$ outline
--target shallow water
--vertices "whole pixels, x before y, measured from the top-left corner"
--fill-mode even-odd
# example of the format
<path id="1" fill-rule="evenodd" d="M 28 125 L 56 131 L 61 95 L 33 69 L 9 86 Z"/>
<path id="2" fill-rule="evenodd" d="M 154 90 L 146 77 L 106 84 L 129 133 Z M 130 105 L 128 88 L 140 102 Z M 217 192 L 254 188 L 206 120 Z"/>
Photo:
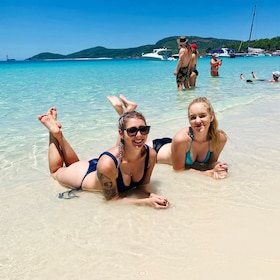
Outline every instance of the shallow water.
<path id="1" fill-rule="evenodd" d="M 278 279 L 279 273 L 280 255 L 277 245 L 280 232 L 280 192 L 278 129 L 280 84 L 257 82 L 249 84 L 239 80 L 241 71 L 247 78 L 253 69 L 260 78 L 271 78 L 271 72 L 277 70 L 279 57 L 225 59 L 218 79 L 209 77 L 209 59 L 199 59 L 197 89 L 177 93 L 173 72 L 177 62 L 145 62 L 140 60 L 63 62 L 43 62 L 1 63 L 0 98 L 1 109 L 0 166 L 2 185 L 0 189 L 1 204 L 0 209 L 1 226 L 0 265 L 1 279 L 177 279 Z M 47 111 L 49 107 L 55 105 L 66 136 L 82 159 L 97 154 L 115 144 L 117 129 L 117 115 L 111 108 L 106 96 L 120 93 L 139 103 L 138 109 L 143 112 L 152 128 L 149 138 L 168 136 L 172 137 L 177 130 L 187 124 L 186 107 L 193 98 L 202 95 L 210 99 L 217 112 L 220 127 L 227 132 L 229 139 L 220 159 L 229 163 L 230 172 L 227 179 L 218 181 L 194 172 L 175 173 L 169 165 L 157 165 L 152 178 L 151 187 L 168 198 L 171 203 L 169 210 L 155 210 L 149 207 L 139 207 L 112 202 L 106 203 L 101 195 L 83 192 L 78 199 L 64 201 L 57 199 L 57 194 L 65 189 L 49 177 L 47 159 L 48 131 L 37 121 L 37 115 Z"/>

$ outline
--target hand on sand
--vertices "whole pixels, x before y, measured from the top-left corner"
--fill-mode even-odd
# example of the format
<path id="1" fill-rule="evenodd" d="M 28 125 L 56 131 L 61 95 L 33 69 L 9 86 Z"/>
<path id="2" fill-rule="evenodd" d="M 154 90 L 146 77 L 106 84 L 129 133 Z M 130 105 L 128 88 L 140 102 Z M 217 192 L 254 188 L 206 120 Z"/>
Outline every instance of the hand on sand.
<path id="1" fill-rule="evenodd" d="M 155 194 L 151 193 L 148 199 L 148 204 L 153 207 L 157 209 L 166 208 L 170 207 L 169 206 L 169 203 L 167 199 L 165 197 Z"/>
<path id="2" fill-rule="evenodd" d="M 223 179 L 227 177 L 228 171 L 228 167 L 226 163 L 224 162 L 218 164 L 214 167 L 213 171 L 214 171 L 213 175 L 214 179 Z"/>

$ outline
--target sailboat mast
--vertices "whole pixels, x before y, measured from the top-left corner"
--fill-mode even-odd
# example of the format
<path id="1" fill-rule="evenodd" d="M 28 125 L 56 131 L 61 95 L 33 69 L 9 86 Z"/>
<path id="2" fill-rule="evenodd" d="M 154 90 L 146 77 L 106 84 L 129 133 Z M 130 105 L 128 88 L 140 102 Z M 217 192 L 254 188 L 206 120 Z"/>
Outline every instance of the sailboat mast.
<path id="1" fill-rule="evenodd" d="M 250 46 L 251 37 L 252 33 L 253 26 L 255 15 L 256 8 L 256 4 L 255 3 L 254 10 L 252 20 L 250 31 L 248 43 L 248 45 L 247 52 L 248 50 L 248 49 Z"/>

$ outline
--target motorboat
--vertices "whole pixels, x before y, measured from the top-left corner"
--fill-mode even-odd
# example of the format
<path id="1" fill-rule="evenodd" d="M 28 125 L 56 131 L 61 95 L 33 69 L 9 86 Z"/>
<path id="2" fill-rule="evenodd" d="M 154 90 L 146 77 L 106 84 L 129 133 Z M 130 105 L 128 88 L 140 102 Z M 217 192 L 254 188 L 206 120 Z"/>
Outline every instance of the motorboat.
<path id="1" fill-rule="evenodd" d="M 256 48 L 248 47 L 247 52 L 238 52 L 236 53 L 236 57 L 258 57 L 271 56 L 271 54 L 265 51 L 266 50 L 260 48 Z"/>
<path id="2" fill-rule="evenodd" d="M 260 57 L 267 56 L 271 56 L 271 54 L 267 53 L 264 49 L 258 48 L 256 48 L 248 47 L 248 51 L 247 56 Z"/>
<path id="3" fill-rule="evenodd" d="M 213 50 L 206 54 L 206 56 L 210 57 L 214 54 L 215 54 L 219 57 L 224 58 L 228 57 L 229 58 L 235 58 L 236 54 L 234 49 L 232 48 L 228 48 L 224 47 L 220 49 Z"/>
<path id="4" fill-rule="evenodd" d="M 146 60 L 164 60 L 162 61 L 171 60 L 176 60 L 172 55 L 172 49 L 164 48 L 157 48 L 152 50 L 154 51 L 150 53 L 143 53 L 141 57 L 142 58 Z"/>
<path id="5" fill-rule="evenodd" d="M 272 52 L 272 56 L 280 56 L 280 50 L 275 50 L 277 51 Z"/>

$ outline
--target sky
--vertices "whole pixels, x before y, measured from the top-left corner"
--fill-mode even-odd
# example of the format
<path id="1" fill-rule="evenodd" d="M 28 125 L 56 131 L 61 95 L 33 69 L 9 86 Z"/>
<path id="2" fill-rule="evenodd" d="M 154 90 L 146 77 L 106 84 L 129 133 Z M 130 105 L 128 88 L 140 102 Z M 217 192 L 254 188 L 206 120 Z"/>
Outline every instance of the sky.
<path id="1" fill-rule="evenodd" d="M 69 0 L 0 0 L 0 60 L 6 60 L 6 55 L 17 60 L 23 60 L 43 52 L 50 52 L 65 55 L 98 46 L 109 48 L 130 48 L 150 44 L 154 44 L 159 40 L 172 36 L 189 36 L 210 37 L 222 39 L 231 39 L 243 41 L 248 40 L 255 6 L 256 10 L 252 35 L 252 40 L 279 36 L 279 21 L 280 1 L 264 0 L 250 0 L 216 1 L 202 0 L 198 1 L 134 0 L 81 0 L 77 1 Z"/>

